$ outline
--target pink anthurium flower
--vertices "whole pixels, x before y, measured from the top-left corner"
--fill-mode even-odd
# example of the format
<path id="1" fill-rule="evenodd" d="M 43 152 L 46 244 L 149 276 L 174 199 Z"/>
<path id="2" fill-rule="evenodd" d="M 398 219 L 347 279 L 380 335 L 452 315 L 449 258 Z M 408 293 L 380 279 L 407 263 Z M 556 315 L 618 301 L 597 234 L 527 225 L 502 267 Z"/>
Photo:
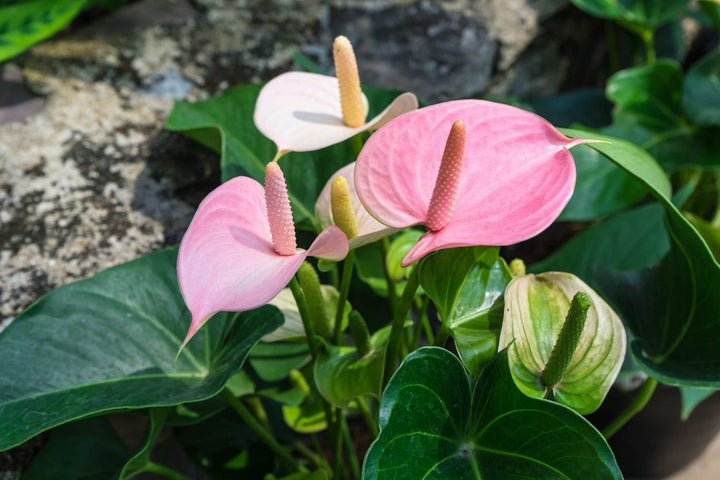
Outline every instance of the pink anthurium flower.
<path id="1" fill-rule="evenodd" d="M 256 102 L 254 114 L 255 125 L 264 135 L 276 143 L 279 155 L 292 151 L 315 151 L 343 141 L 361 132 L 379 128 L 391 119 L 418 107 L 418 100 L 413 93 L 405 93 L 396 98 L 384 111 L 369 121 L 365 121 L 369 104 L 360 89 L 360 83 L 352 47 L 346 37 L 338 37 L 333 44 L 337 78 L 318 74 L 301 72 L 289 72 L 274 78 L 263 87 Z"/>
<path id="2" fill-rule="evenodd" d="M 324 228 L 334 223 L 333 218 L 331 204 L 331 187 L 334 179 L 341 176 L 346 179 L 349 189 L 354 213 L 358 228 L 357 236 L 349 239 L 349 248 L 354 249 L 366 244 L 376 241 L 397 231 L 398 229 L 390 227 L 379 222 L 373 217 L 367 211 L 357 195 L 354 183 L 354 179 L 355 161 L 345 166 L 332 175 L 321 192 L 315 205 L 315 212 L 321 226 Z"/>
<path id="3" fill-rule="evenodd" d="M 192 314 L 192 321 L 183 347 L 212 315 L 220 311 L 244 311 L 262 306 L 278 294 L 288 283 L 308 255 L 339 261 L 348 253 L 348 240 L 339 228 L 331 226 L 322 231 L 308 250 L 296 249 L 295 233 L 284 176 L 277 163 L 271 161 L 266 168 L 265 189 L 253 179 L 246 177 L 236 177 L 219 186 L 203 200 L 181 242 L 177 264 L 179 286 L 185 302 Z"/>
<path id="4" fill-rule="evenodd" d="M 374 217 L 388 226 L 401 228 L 423 223 L 429 228 L 403 260 L 404 267 L 437 249 L 476 245 L 496 246 L 513 244 L 538 234 L 556 219 L 572 195 L 575 183 L 575 166 L 568 148 L 583 141 L 568 139 L 541 117 L 514 107 L 480 100 L 461 100 L 439 104 L 414 111 L 392 120 L 369 139 L 359 156 L 355 170 L 355 187 L 360 200 Z"/>

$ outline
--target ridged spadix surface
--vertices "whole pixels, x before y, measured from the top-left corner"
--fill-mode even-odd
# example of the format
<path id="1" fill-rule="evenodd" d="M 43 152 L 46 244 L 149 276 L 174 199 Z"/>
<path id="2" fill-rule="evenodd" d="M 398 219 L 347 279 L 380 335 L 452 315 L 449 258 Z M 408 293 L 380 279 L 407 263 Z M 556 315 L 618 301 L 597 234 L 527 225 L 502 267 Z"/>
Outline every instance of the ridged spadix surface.
<path id="1" fill-rule="evenodd" d="M 254 117 L 255 124 L 262 134 L 274 141 L 279 151 L 315 151 L 343 141 L 358 133 L 379 128 L 388 121 L 418 107 L 418 101 L 413 93 L 405 93 L 399 96 L 381 113 L 367 122 L 357 127 L 352 127 L 344 124 L 337 78 L 318 74 L 301 72 L 289 72 L 274 78 L 264 86 L 259 95 L 255 106 Z"/>
<path id="2" fill-rule="evenodd" d="M 452 216 L 457 198 L 458 187 L 461 176 L 463 159 L 465 151 L 465 139 L 466 133 L 464 123 L 456 120 L 452 125 L 445 147 L 428 209 L 426 225 L 432 231 L 439 231 L 447 224 Z"/>
<path id="3" fill-rule="evenodd" d="M 347 37 L 340 36 L 335 39 L 333 46 L 333 55 L 336 73 L 338 81 L 343 121 L 348 127 L 359 127 L 364 124 L 367 113 L 366 107 L 367 100 L 363 101 L 363 97 L 357 64 L 353 48 Z"/>
<path id="4" fill-rule="evenodd" d="M 355 161 L 338 170 L 328 181 L 319 196 L 315 206 L 315 213 L 322 227 L 326 227 L 333 224 L 333 217 L 331 205 L 331 196 L 332 184 L 337 176 L 343 176 L 346 180 L 356 222 L 358 231 L 357 235 L 349 240 L 349 248 L 354 249 L 366 244 L 376 241 L 397 231 L 397 229 L 389 227 L 379 222 L 371 216 L 360 201 L 357 195 L 354 182 L 354 177 Z"/>
<path id="5" fill-rule="evenodd" d="M 203 200 L 181 242 L 178 257 L 178 281 L 185 302 L 192 314 L 192 322 L 185 342 L 190 339 L 212 314 L 222 311 L 240 311 L 253 309 L 266 303 L 284 288 L 308 255 L 337 261 L 344 258 L 348 250 L 347 239 L 340 229 L 334 226 L 329 227 L 319 234 L 308 250 L 297 249 L 292 255 L 280 255 L 274 249 L 269 225 L 264 188 L 255 180 L 245 177 L 235 177 L 218 187 Z"/>
<path id="6" fill-rule="evenodd" d="M 295 253 L 296 249 L 296 239 L 291 207 L 286 184 L 283 173 L 278 164 L 274 162 L 271 162 L 266 165 L 265 177 L 265 194 L 267 213 L 272 240 L 275 251 L 281 255 L 291 255 Z"/>
<path id="7" fill-rule="evenodd" d="M 514 107 L 480 100 L 461 100 L 431 106 L 408 113 L 389 122 L 369 139 L 359 156 L 355 172 L 355 186 L 360 199 L 370 213 L 382 223 L 397 228 L 426 223 L 431 199 L 449 131 L 454 121 L 463 121 L 466 129 L 465 152 L 454 211 L 448 222 L 441 230 L 427 232 L 406 256 L 402 265 L 407 265 L 435 250 L 449 247 L 479 245 L 493 246 L 513 244 L 537 235 L 557 218 L 572 195 L 575 183 L 575 165 L 567 148 L 581 141 L 568 139 L 541 117 Z"/>
<path id="8" fill-rule="evenodd" d="M 578 292 L 587 293 L 591 303 L 579 342 L 561 379 L 553 388 L 553 394 L 556 400 L 583 414 L 591 413 L 599 407 L 619 372 L 625 355 L 626 345 L 625 330 L 619 317 L 601 297 L 577 277 L 568 273 L 551 272 L 538 275 L 527 275 L 513 279 L 507 287 L 505 293 L 505 311 L 498 349 L 509 347 L 509 365 L 514 380 L 519 389 L 529 396 L 540 398 L 545 395 L 546 389 L 540 379 L 556 343 L 569 309 L 572 298 Z"/>

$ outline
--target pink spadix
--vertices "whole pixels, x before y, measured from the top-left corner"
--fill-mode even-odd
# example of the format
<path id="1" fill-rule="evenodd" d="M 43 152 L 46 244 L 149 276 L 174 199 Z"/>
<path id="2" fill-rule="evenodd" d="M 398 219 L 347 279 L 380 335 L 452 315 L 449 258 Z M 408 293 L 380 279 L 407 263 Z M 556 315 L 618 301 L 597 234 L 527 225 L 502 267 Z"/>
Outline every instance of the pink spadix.
<path id="1" fill-rule="evenodd" d="M 428 229 L 432 231 L 439 231 L 449 222 L 455 206 L 462 167 L 465 147 L 465 124 L 461 121 L 455 121 L 452 126 L 446 143 L 437 177 L 428 209 L 427 222 Z"/>
<path id="2" fill-rule="evenodd" d="M 479 100 L 462 100 L 439 104 L 410 112 L 391 121 L 371 136 L 357 159 L 354 182 L 357 194 L 369 213 L 383 224 L 399 229 L 423 223 L 429 228 L 403 260 L 404 267 L 437 249 L 477 245 L 510 245 L 537 235 L 554 221 L 572 196 L 575 183 L 575 166 L 568 148 L 583 141 L 568 139 L 541 117 L 511 106 Z M 464 155 L 457 161 L 461 135 L 457 134 L 457 147 L 449 134 L 454 123 L 461 122 L 465 125 Z M 441 166 L 445 153 L 456 160 Z M 451 185 L 457 188 L 454 202 Z"/>
<path id="3" fill-rule="evenodd" d="M 348 253 L 348 240 L 337 226 L 330 226 L 320 233 L 308 250 L 298 249 L 295 244 L 295 234 L 285 181 L 279 166 L 273 162 L 266 169 L 266 189 L 253 179 L 246 177 L 236 177 L 219 186 L 203 200 L 180 244 L 177 266 L 179 287 L 192 316 L 191 325 L 183 345 L 187 343 L 206 321 L 214 314 L 221 311 L 240 311 L 254 309 L 267 303 L 285 287 L 308 255 L 339 261 Z"/>

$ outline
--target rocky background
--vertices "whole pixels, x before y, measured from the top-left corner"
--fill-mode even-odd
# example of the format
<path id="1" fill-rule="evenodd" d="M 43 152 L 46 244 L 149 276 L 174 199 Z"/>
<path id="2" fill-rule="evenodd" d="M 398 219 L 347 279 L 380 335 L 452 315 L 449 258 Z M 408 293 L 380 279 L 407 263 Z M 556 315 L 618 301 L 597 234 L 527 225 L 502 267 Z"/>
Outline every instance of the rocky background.
<path id="1" fill-rule="evenodd" d="M 178 243 L 202 195 L 219 181 L 216 154 L 162 127 L 175 99 L 194 100 L 206 98 L 238 84 L 266 80 L 292 67 L 292 52 L 299 50 L 331 72 L 331 42 L 336 34 L 345 34 L 354 42 L 363 83 L 414 91 L 427 102 L 481 95 L 543 96 L 573 86 L 602 85 L 605 58 L 603 25 L 571 7 L 567 0 L 458 0 L 435 2 L 396 0 L 337 0 L 329 2 L 314 0 L 140 0 L 110 14 L 85 13 L 66 31 L 0 67 L 0 328 L 46 291 L 157 249 Z M 13 478 L 16 466 L 26 458 L 18 451 L 0 454 L 0 479 Z M 684 478 L 705 479 L 697 472 Z"/>

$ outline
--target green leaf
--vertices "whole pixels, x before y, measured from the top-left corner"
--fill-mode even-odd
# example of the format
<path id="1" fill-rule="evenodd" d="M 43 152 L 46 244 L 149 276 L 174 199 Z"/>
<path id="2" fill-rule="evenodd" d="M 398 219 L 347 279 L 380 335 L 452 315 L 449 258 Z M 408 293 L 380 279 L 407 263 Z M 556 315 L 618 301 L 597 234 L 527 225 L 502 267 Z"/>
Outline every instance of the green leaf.
<path id="1" fill-rule="evenodd" d="M 713 254 L 714 258 L 720 262 L 720 229 L 719 229 L 703 219 L 685 211 L 685 216 L 705 241 Z"/>
<path id="2" fill-rule="evenodd" d="M 274 382 L 286 378 L 290 371 L 295 369 L 299 369 L 310 361 L 310 353 L 308 345 L 304 343 L 274 342 L 270 343 L 260 342 L 255 345 L 250 352 L 248 358 L 248 363 L 261 379 L 267 382 Z"/>
<path id="3" fill-rule="evenodd" d="M 254 125 L 253 118 L 254 106 L 262 85 L 247 85 L 232 89 L 217 97 L 193 103 L 180 101 L 176 103 L 165 125 L 167 129 L 180 132 L 221 153 L 221 163 L 222 181 L 241 175 L 249 176 L 264 184 L 264 168 L 275 156 L 276 148 L 273 142 L 263 136 Z M 280 160 L 286 180 L 296 222 L 307 220 L 314 224 L 314 206 L 320 192 L 331 175 L 356 158 L 349 140 L 317 151 L 311 152 L 293 152 L 286 155 Z M 363 87 L 371 106 L 370 116 L 384 108 L 398 95 L 396 91 Z"/>
<path id="4" fill-rule="evenodd" d="M 622 478 L 609 447 L 598 431 L 583 418 L 566 407 L 547 401 L 528 398 L 517 390 L 510 376 L 506 352 L 501 352 L 484 370 L 471 396 L 470 382 L 460 361 L 447 350 L 427 346 L 409 355 L 395 374 L 384 392 L 380 408 L 380 435 L 370 447 L 363 466 L 364 480 L 467 479 L 499 479 L 506 480 L 536 478 L 551 479 L 618 479 Z"/>
<path id="5" fill-rule="evenodd" d="M 715 0 L 699 0 L 699 4 L 710 23 L 715 29 L 720 30 L 720 4 Z"/>
<path id="6" fill-rule="evenodd" d="M 18 3 L 0 7 L 0 63 L 20 53 L 34 44 L 49 37 L 71 22 L 87 3 L 83 0 L 28 0 Z"/>
<path id="7" fill-rule="evenodd" d="M 444 326 L 450 329 L 461 358 L 472 375 L 478 375 L 485 363 L 491 359 L 497 350 L 498 341 L 502 320 L 504 303 L 502 297 L 506 286 L 512 277 L 505 262 L 498 256 L 499 247 L 468 247 L 437 251 L 420 262 L 420 283 L 438 310 Z"/>
<path id="8" fill-rule="evenodd" d="M 154 443 L 161 431 L 165 421 L 170 411 L 169 407 L 149 408 L 150 426 L 145 440 L 141 446 L 139 451 L 131 458 L 127 462 L 120 472 L 119 480 L 128 480 L 143 472 L 151 461 L 150 457 Z"/>
<path id="9" fill-rule="evenodd" d="M 666 22 L 683 14 L 687 9 L 689 0 L 665 0 L 661 2 L 653 0 L 570 0 L 575 6 L 592 15 L 602 18 L 612 19 L 633 26 L 640 26 L 654 29 Z"/>
<path id="10" fill-rule="evenodd" d="M 176 354 L 190 323 L 190 315 L 179 292 L 176 275 L 176 248 L 160 251 L 104 271 L 91 278 L 56 289 L 43 297 L 15 319 L 0 335 L 0 427 L 0 450 L 10 448 L 47 429 L 83 417 L 112 411 L 174 405 L 204 400 L 215 395 L 242 364 L 249 350 L 263 336 L 281 323 L 281 314 L 274 307 L 265 307 L 240 314 L 219 314 L 209 322 L 176 359 Z"/>
<path id="11" fill-rule="evenodd" d="M 682 86 L 683 95 L 682 102 L 687 116 L 699 125 L 720 125 L 720 47 L 694 64 L 688 71 Z"/>
<path id="12" fill-rule="evenodd" d="M 283 418 L 285 422 L 290 428 L 299 433 L 307 434 L 316 433 L 325 430 L 327 426 L 324 408 L 322 398 L 318 395 L 311 395 L 305 402 L 298 406 L 288 405 L 283 405 L 282 410 Z"/>
<path id="13" fill-rule="evenodd" d="M 360 356 L 355 347 L 337 346 L 325 343 L 314 364 L 314 376 L 316 385 L 321 395 L 329 402 L 339 407 L 347 407 L 352 400 L 361 395 L 372 395 L 379 398 L 382 384 L 385 356 L 385 346 L 389 338 L 390 330 L 389 326 L 374 333 L 370 339 L 373 348 L 365 356 Z"/>
<path id="14" fill-rule="evenodd" d="M 720 335 L 720 318 L 717 314 L 720 309 L 720 267 L 703 238 L 671 202 L 666 178 L 649 156 L 636 147 L 621 141 L 588 132 L 565 130 L 565 134 L 606 141 L 588 144 L 643 181 L 664 208 L 666 226 L 671 240 L 671 251 L 660 264 L 646 270 L 631 272 L 607 272 L 602 275 L 600 289 L 612 302 L 636 337 L 631 346 L 636 362 L 647 374 L 662 382 L 675 385 L 710 388 L 720 387 L 720 349 L 716 349 Z"/>
<path id="15" fill-rule="evenodd" d="M 632 176 L 610 162 L 600 153 L 585 145 L 578 145 L 571 150 L 576 165 L 577 175 L 577 182 L 572 198 L 561 214 L 558 220 L 567 221 L 581 221 L 594 219 L 633 205 L 645 196 L 647 192 L 644 186 Z"/>
<path id="16" fill-rule="evenodd" d="M 620 114 L 632 116 L 641 124 L 650 127 L 666 129 L 681 126 L 683 122 L 681 115 L 681 97 L 683 77 L 682 70 L 676 62 L 668 60 L 662 60 L 653 63 L 620 71 L 615 74 L 608 80 L 606 91 L 608 98 L 616 104 L 615 115 Z"/>
<path id="17" fill-rule="evenodd" d="M 32 464 L 21 476 L 21 480 L 105 480 L 115 477 L 131 454 L 131 450 L 123 442 L 105 417 L 97 417 L 70 423 L 57 428 L 50 433 L 47 441 L 36 457 L 32 460 Z"/>
<path id="18" fill-rule="evenodd" d="M 680 389 L 682 401 L 682 407 L 681 416 L 684 421 L 686 421 L 697 406 L 718 390 L 712 389 L 691 388 L 685 387 L 681 387 Z"/>

